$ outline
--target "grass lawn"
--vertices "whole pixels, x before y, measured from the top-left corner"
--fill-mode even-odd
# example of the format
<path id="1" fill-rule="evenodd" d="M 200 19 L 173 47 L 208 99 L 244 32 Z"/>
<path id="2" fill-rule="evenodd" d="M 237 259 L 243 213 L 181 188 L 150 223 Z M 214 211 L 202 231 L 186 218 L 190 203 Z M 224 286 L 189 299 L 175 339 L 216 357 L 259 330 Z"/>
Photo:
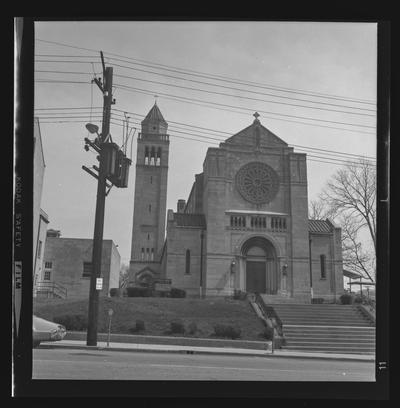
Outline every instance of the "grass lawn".
<path id="1" fill-rule="evenodd" d="M 112 333 L 132 333 L 128 330 L 134 327 L 137 319 L 143 320 L 145 324 L 145 330 L 139 334 L 150 335 L 169 335 L 170 322 L 177 319 L 183 320 L 186 328 L 192 321 L 197 324 L 198 331 L 194 335 L 184 334 L 188 337 L 207 338 L 214 337 L 214 325 L 219 324 L 231 325 L 241 329 L 241 339 L 261 341 L 260 333 L 264 330 L 263 324 L 256 315 L 248 301 L 235 300 L 228 298 L 190 299 L 184 298 L 135 298 L 117 298 L 100 298 L 99 310 L 98 332 L 106 332 L 108 327 L 108 310 L 113 308 L 112 327 Z M 44 299 L 34 298 L 33 311 L 37 316 L 52 320 L 57 316 L 68 314 L 82 314 L 87 316 L 88 306 L 88 300 L 76 300 Z"/>

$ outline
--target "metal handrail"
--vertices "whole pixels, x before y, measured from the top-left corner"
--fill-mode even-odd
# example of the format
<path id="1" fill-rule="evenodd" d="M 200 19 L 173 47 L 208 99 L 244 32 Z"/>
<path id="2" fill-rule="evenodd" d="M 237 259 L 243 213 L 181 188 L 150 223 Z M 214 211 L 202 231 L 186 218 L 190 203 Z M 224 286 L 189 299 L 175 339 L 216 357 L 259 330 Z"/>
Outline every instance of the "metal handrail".
<path id="1" fill-rule="evenodd" d="M 273 324 L 273 328 L 277 330 L 278 333 L 281 337 L 283 334 L 283 324 L 279 317 L 272 308 L 267 307 L 261 297 L 260 294 L 256 293 L 255 296 L 255 300 L 257 304 L 272 323 Z"/>
<path id="2" fill-rule="evenodd" d="M 64 287 L 60 285 L 55 282 L 48 282 L 42 281 L 37 283 L 36 288 L 37 291 L 47 291 L 52 293 L 53 294 L 62 295 L 59 297 L 66 298 L 67 296 L 67 289 Z"/>

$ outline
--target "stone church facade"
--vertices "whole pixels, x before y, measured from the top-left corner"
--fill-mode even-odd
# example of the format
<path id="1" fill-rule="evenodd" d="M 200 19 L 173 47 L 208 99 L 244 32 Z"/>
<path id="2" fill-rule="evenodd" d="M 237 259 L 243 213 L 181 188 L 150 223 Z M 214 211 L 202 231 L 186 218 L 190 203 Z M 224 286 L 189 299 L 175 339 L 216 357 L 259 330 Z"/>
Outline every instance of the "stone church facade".
<path id="1" fill-rule="evenodd" d="M 235 290 L 264 293 L 275 298 L 289 298 L 308 303 L 313 295 L 329 301 L 336 299 L 343 291 L 343 280 L 341 242 L 341 230 L 328 220 L 308 220 L 308 207 L 306 154 L 299 153 L 261 124 L 257 112 L 252 124 L 213 148 L 208 149 L 203 165 L 203 173 L 197 174 L 188 198 L 178 200 L 177 211 L 168 210 L 165 236 L 166 198 L 169 142 L 166 122 L 156 104 L 142 122 L 142 130 L 138 141 L 130 279 L 132 283 L 149 282 L 159 279 L 171 279 L 173 287 L 184 288 L 188 295 L 200 296 L 229 295 Z"/>

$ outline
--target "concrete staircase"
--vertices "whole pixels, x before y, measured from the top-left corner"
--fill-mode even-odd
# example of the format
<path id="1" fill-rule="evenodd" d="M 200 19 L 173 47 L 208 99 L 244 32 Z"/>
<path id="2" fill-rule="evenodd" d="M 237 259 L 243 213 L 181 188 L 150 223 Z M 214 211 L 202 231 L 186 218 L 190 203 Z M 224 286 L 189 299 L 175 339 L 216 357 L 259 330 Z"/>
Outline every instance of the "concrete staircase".
<path id="1" fill-rule="evenodd" d="M 262 298 L 268 309 L 273 309 L 273 313 L 282 324 L 284 338 L 286 339 L 286 344 L 283 348 L 289 350 L 312 351 L 339 353 L 370 354 L 375 354 L 375 330 L 374 323 L 363 314 L 357 305 L 315 304 L 277 303 L 266 303 L 264 298 Z"/>

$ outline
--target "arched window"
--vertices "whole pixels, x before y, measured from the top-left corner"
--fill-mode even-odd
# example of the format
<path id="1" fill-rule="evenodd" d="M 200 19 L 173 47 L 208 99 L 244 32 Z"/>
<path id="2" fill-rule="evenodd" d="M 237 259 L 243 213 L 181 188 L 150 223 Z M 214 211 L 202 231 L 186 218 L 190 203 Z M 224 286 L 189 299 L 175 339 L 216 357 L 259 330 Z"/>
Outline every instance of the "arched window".
<path id="1" fill-rule="evenodd" d="M 149 163 L 149 148 L 147 145 L 145 148 L 145 165 L 148 165 Z"/>
<path id="2" fill-rule="evenodd" d="M 185 270 L 185 274 L 190 274 L 190 251 L 188 248 L 186 251 L 186 261 Z"/>
<path id="3" fill-rule="evenodd" d="M 155 152 L 155 148 L 153 147 L 151 147 L 150 164 L 151 165 L 155 165 L 156 156 Z"/>
<path id="4" fill-rule="evenodd" d="M 146 248 L 146 260 L 149 260 L 149 248 Z"/>
<path id="5" fill-rule="evenodd" d="M 159 166 L 160 166 L 161 162 L 161 147 L 158 147 L 157 152 L 156 165 Z"/>
<path id="6" fill-rule="evenodd" d="M 151 261 L 155 260 L 154 259 L 154 248 L 151 248 Z"/>
<path id="7" fill-rule="evenodd" d="M 144 248 L 141 248 L 141 260 L 144 260 L 145 256 L 145 252 Z"/>
<path id="8" fill-rule="evenodd" d="M 326 279 L 326 256 L 324 255 L 320 255 L 320 261 L 321 275 L 321 279 Z"/>

